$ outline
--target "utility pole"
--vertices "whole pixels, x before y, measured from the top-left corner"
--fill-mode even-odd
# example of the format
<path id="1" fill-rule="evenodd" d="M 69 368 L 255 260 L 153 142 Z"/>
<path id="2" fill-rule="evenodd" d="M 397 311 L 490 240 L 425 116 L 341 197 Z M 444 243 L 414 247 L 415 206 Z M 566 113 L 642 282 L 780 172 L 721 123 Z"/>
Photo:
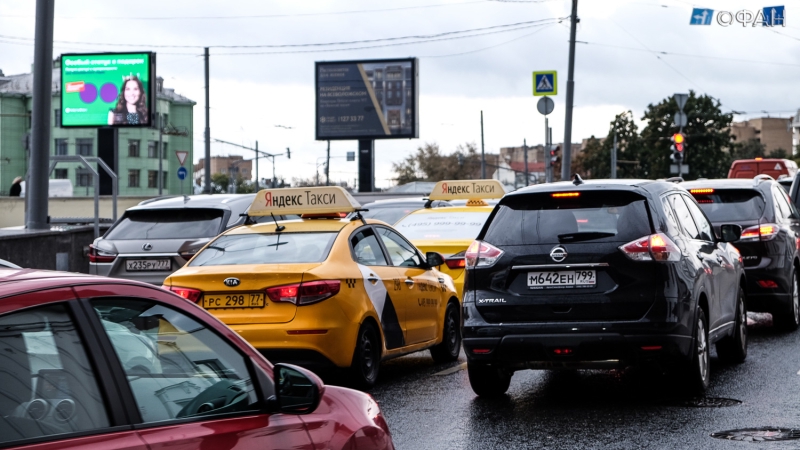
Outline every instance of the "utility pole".
<path id="1" fill-rule="evenodd" d="M 617 137 L 616 122 L 615 120 L 614 129 L 614 135 L 612 151 L 611 156 L 611 179 L 617 179 Z"/>
<path id="2" fill-rule="evenodd" d="M 271 158 L 272 162 L 273 178 L 271 184 L 272 188 L 276 187 L 275 176 L 275 156 L 280 156 L 280 154 L 276 155 L 261 151 L 258 148 L 258 142 L 255 143 L 255 148 L 253 148 L 218 139 L 215 138 L 214 141 L 253 151 L 255 152 L 257 158 L 259 154 L 263 155 L 269 158 Z"/>
<path id="3" fill-rule="evenodd" d="M 27 215 L 26 228 L 31 229 L 49 229 L 48 216 L 49 178 L 49 164 L 50 120 L 52 92 L 54 0 L 36 0 L 36 7 L 33 80 L 31 145 L 27 186 L 28 205 L 30 209 Z"/>
<path id="4" fill-rule="evenodd" d="M 524 180 L 523 187 L 524 187 L 528 186 L 529 182 L 528 156 L 528 148 L 526 143 L 526 139 L 524 139 L 523 151 L 524 155 L 524 175 L 525 179 Z"/>
<path id="5" fill-rule="evenodd" d="M 483 112 L 481 109 L 481 122 L 480 120 L 481 126 L 481 178 L 486 180 L 486 162 L 485 158 L 484 137 Z"/>
<path id="6" fill-rule="evenodd" d="M 158 189 L 158 195 L 161 196 L 163 195 L 163 159 L 164 155 L 163 148 L 163 131 L 164 127 L 163 120 L 163 113 L 157 113 L 158 119 L 159 134 L 158 153 L 158 179 L 157 183 Z M 156 99 L 156 111 L 158 101 Z M 181 186 L 182 189 L 182 183 Z"/>
<path id="7" fill-rule="evenodd" d="M 258 168 L 259 156 L 258 145 L 258 141 L 255 141 L 255 192 L 259 192 L 259 181 L 260 181 Z"/>
<path id="8" fill-rule="evenodd" d="M 562 161 L 561 180 L 570 180 L 571 164 L 571 142 L 572 120 L 574 92 L 574 64 L 575 54 L 576 26 L 578 21 L 577 12 L 577 6 L 578 0 L 572 0 L 571 24 L 570 31 L 569 54 L 567 90 L 565 120 L 565 129 L 564 146 L 562 156 Z"/>
<path id="9" fill-rule="evenodd" d="M 330 185 L 329 174 L 330 154 L 330 140 L 328 140 L 327 150 L 326 163 L 325 170 L 326 184 L 324 185 L 328 186 Z"/>
<path id="10" fill-rule="evenodd" d="M 210 131 L 210 116 L 209 93 L 209 48 L 205 47 L 204 51 L 205 67 L 205 131 L 205 148 L 204 175 L 205 182 L 204 185 L 204 193 L 209 194 L 211 193 L 211 178 Z"/>

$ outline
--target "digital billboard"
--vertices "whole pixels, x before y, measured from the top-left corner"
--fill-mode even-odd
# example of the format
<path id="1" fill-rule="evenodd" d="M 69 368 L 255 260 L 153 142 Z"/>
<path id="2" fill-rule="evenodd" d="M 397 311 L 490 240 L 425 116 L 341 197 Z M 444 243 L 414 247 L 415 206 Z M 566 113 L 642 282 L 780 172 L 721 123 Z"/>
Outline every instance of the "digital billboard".
<path id="1" fill-rule="evenodd" d="M 317 62 L 315 67 L 316 109 L 316 140 L 339 140 L 413 138 L 419 138 L 418 113 L 418 58 L 350 61 Z"/>
<path id="2" fill-rule="evenodd" d="M 123 127 L 130 126 L 135 127 L 150 126 L 153 111 L 155 84 L 155 54 L 150 52 L 129 53 L 61 54 L 61 127 L 101 127 L 106 126 Z"/>

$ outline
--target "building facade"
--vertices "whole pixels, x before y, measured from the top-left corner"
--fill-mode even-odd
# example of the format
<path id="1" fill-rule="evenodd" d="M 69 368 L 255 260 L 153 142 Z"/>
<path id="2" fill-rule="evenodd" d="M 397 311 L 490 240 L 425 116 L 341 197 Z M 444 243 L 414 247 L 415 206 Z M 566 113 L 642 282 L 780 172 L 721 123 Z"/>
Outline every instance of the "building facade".
<path id="1" fill-rule="evenodd" d="M 210 160 L 210 169 L 212 176 L 215 174 L 222 174 L 226 175 L 231 179 L 241 178 L 249 181 L 252 177 L 253 160 L 245 160 L 243 156 L 237 155 L 230 155 L 228 156 L 212 156 Z M 194 178 L 202 182 L 203 178 L 205 158 L 201 158 L 199 162 L 193 166 L 194 170 Z"/>
<path id="2" fill-rule="evenodd" d="M 740 122 L 733 122 L 730 129 L 736 143 L 741 143 L 749 140 L 754 139 L 762 143 L 765 147 L 765 153 L 768 157 L 774 150 L 783 149 L 790 155 L 794 154 L 793 136 L 792 127 L 792 119 L 778 118 L 758 118 Z"/>
<path id="3" fill-rule="evenodd" d="M 161 139 L 163 147 L 159 149 L 159 128 L 119 128 L 116 133 L 117 147 L 116 167 L 112 167 L 118 177 L 119 196 L 158 196 L 159 158 L 161 162 L 162 191 L 164 195 L 171 194 L 192 193 L 192 180 L 188 177 L 181 183 L 176 174 L 180 165 L 175 151 L 188 151 L 185 164 L 189 170 L 193 159 L 193 109 L 195 102 L 163 86 L 163 79 L 159 77 L 156 82 L 157 98 L 157 111 L 162 114 L 164 127 Z M 13 179 L 18 176 L 26 177 L 28 165 L 28 145 L 31 128 L 32 94 L 32 74 L 5 76 L 0 71 L 0 195 L 7 195 Z M 60 99 L 60 67 L 57 59 L 54 64 L 52 90 L 50 155 L 71 155 L 98 156 L 98 128 L 61 128 Z M 92 173 L 77 163 L 58 162 L 51 174 L 51 178 L 71 180 L 74 196 L 94 196 L 94 183 Z"/>

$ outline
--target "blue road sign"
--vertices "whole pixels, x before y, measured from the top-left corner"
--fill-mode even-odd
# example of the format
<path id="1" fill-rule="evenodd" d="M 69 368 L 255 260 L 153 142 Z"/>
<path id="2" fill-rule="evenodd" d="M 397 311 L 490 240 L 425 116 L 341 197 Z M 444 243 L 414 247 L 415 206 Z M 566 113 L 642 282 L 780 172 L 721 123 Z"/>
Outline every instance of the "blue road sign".
<path id="1" fill-rule="evenodd" d="M 772 7 L 764 7 L 763 9 L 764 19 L 763 26 L 785 26 L 785 6 L 774 6 Z"/>
<path id="2" fill-rule="evenodd" d="M 177 171 L 177 175 L 180 180 L 184 180 L 187 176 L 188 174 L 188 170 L 184 167 L 180 167 Z"/>
<path id="3" fill-rule="evenodd" d="M 690 25 L 711 25 L 712 18 L 713 14 L 713 9 L 693 8 L 691 16 Z"/>
<path id="4" fill-rule="evenodd" d="M 541 72 L 533 72 L 533 96 L 557 95 L 557 71 L 543 71 Z"/>

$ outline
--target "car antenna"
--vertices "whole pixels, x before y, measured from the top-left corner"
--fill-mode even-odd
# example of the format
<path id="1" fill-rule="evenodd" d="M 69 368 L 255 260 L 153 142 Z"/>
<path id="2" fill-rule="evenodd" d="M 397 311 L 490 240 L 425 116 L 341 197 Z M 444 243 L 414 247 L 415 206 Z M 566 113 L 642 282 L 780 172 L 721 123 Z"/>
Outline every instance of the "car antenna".
<path id="1" fill-rule="evenodd" d="M 366 209 L 356 209 L 352 211 L 355 213 L 355 216 L 351 218 L 351 221 L 360 220 L 364 225 L 368 225 L 367 224 L 365 220 L 361 214 L 361 212 L 367 212 L 370 210 Z"/>
<path id="2" fill-rule="evenodd" d="M 576 173 L 573 178 L 573 181 L 572 181 L 575 186 L 580 186 L 578 185 L 584 184 L 584 180 L 580 177 L 580 175 Z"/>
<path id="3" fill-rule="evenodd" d="M 276 227 L 275 231 L 279 233 L 285 230 L 285 226 L 281 225 L 279 225 L 273 213 L 271 211 L 270 214 L 276 226 Z"/>

